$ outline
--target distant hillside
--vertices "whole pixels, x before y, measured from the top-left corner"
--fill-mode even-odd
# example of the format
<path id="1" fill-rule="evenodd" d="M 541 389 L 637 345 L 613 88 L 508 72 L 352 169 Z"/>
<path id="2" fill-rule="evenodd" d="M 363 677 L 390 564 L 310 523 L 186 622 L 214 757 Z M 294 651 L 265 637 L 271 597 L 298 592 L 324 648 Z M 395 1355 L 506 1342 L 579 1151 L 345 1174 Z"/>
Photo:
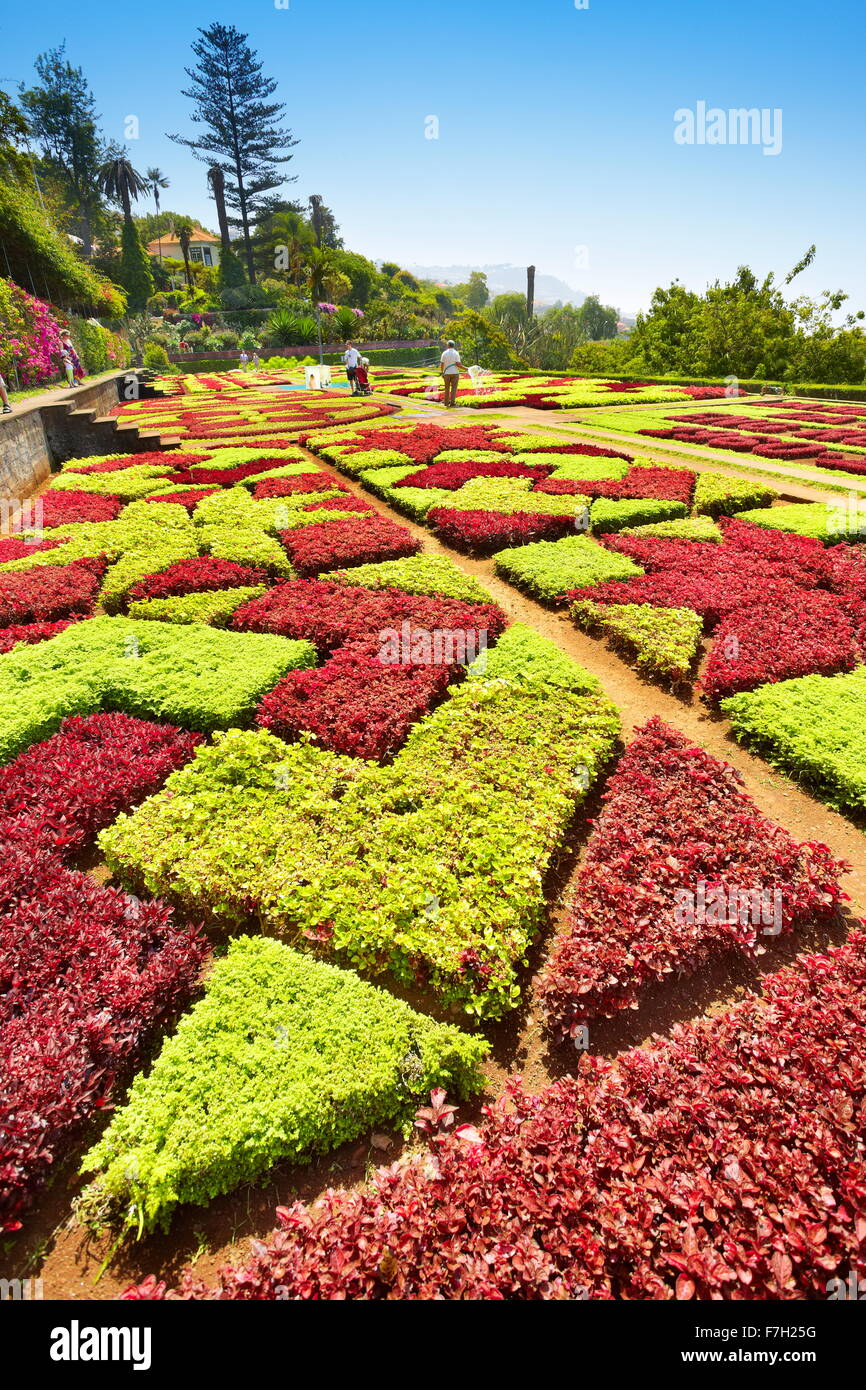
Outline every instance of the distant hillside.
<path id="1" fill-rule="evenodd" d="M 480 270 L 486 275 L 492 296 L 508 292 L 526 292 L 526 268 L 509 265 L 483 265 L 422 266 L 413 264 L 406 267 L 417 277 L 447 284 L 467 283 L 472 270 Z M 570 303 L 578 307 L 584 302 L 586 295 L 555 276 L 536 272 L 535 300 L 538 308 L 558 302 Z"/>

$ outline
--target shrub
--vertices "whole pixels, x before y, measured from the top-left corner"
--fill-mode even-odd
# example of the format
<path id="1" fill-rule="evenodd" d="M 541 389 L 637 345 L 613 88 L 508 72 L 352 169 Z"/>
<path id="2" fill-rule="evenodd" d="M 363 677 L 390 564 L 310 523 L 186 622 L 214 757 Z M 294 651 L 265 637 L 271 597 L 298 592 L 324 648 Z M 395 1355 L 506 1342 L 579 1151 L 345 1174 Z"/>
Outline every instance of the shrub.
<path id="1" fill-rule="evenodd" d="M 774 489 L 749 479 L 730 478 L 717 474 L 703 472 L 698 474 L 694 497 L 694 509 L 696 513 L 716 517 L 737 513 L 756 508 L 769 507 L 778 495 Z"/>
<path id="2" fill-rule="evenodd" d="M 628 527 L 634 527 L 649 523 L 687 516 L 687 507 L 683 502 L 648 499 L 636 499 L 612 500 L 605 498 L 599 498 L 592 503 L 590 514 L 592 529 L 600 533 L 612 533 Z"/>
<path id="3" fill-rule="evenodd" d="M 158 343 L 152 341 L 145 344 L 142 355 L 143 367 L 157 371 L 168 371 L 170 367 L 169 357 L 164 347 Z"/>
<path id="4" fill-rule="evenodd" d="M 0 1201 L 0 1229 L 15 1230 L 44 1182 L 78 1137 L 83 1123 L 111 1101 L 119 1076 L 144 1059 L 155 1036 L 189 1000 L 201 967 L 206 945 L 193 932 L 176 928 L 167 909 L 158 902 L 143 903 L 97 884 L 91 876 L 62 868 L 54 858 L 13 849 L 5 853 L 0 884 L 0 1078 L 0 1170 L 4 1174 Z"/>
<path id="5" fill-rule="evenodd" d="M 294 567 L 302 576 L 313 576 L 324 570 L 403 557 L 418 554 L 422 543 L 400 525 L 380 515 L 369 517 L 335 520 L 307 526 L 302 529 L 282 531 L 280 538 Z"/>
<path id="6" fill-rule="evenodd" d="M 130 601 L 166 598 L 172 596 L 185 595 L 210 590 L 223 590 L 239 586 L 260 585 L 265 577 L 261 571 L 229 561 L 204 556 L 177 562 L 164 571 L 150 575 L 135 585 L 129 592 Z"/>
<path id="7" fill-rule="evenodd" d="M 329 1196 L 311 1207 L 299 1202 L 277 1209 L 278 1229 L 266 1242 L 256 1242 L 244 1266 L 223 1268 L 213 1292 L 188 1270 L 177 1291 L 185 1298 L 250 1299 L 512 1300 L 586 1298 L 605 1300 L 827 1300 L 828 1281 L 855 1268 L 862 1237 L 863 1201 L 856 1183 L 860 1139 L 851 1117 L 861 1102 L 866 1008 L 866 937 L 858 930 L 844 946 L 808 956 L 764 979 L 764 992 L 620 1055 L 615 1062 L 585 1058 L 578 1078 L 566 1077 L 532 1095 L 514 1079 L 471 1144 L 458 1134 L 438 1144 L 435 1157 L 378 1170 L 369 1185 Z M 124 1297 L 162 1298 L 165 1288 L 153 1278 Z M 827 1104 L 827 1075 L 834 1077 L 835 1103 Z M 695 1209 L 684 1217 L 684 1199 Z"/>
<path id="8" fill-rule="evenodd" d="M 813 674 L 830 674 L 851 669 L 858 664 L 859 648 L 856 629 L 842 599 L 822 591 L 795 589 L 789 602 L 773 602 L 747 610 L 738 610 L 722 620 L 715 632 L 715 639 L 701 683 L 706 699 L 715 700 L 771 682 Z"/>
<path id="9" fill-rule="evenodd" d="M 723 538 L 721 530 L 709 516 L 696 516 L 646 524 L 635 527 L 622 528 L 619 534 L 675 540 L 686 540 L 704 542 L 720 542 Z"/>
<path id="10" fill-rule="evenodd" d="M 265 584 L 192 592 L 176 596 L 135 601 L 129 604 L 129 616 L 133 618 L 175 623 L 200 623 L 220 627 L 227 627 L 235 611 L 243 604 L 262 595 L 266 590 Z"/>
<path id="11" fill-rule="evenodd" d="M 224 525 L 201 526 L 198 531 L 199 546 L 217 560 L 234 563 L 240 567 L 262 570 L 272 579 L 292 579 L 295 572 L 284 550 L 277 540 L 264 531 L 252 527 Z"/>
<path id="12" fill-rule="evenodd" d="M 428 512 L 427 519 L 445 543 L 465 552 L 485 554 L 504 546 L 525 545 L 531 542 L 558 539 L 574 529 L 576 515 L 585 508 L 586 498 L 570 499 L 577 502 L 577 513 L 573 509 L 567 515 L 553 515 L 522 511 L 508 514 L 489 510 L 455 510 L 448 506 L 436 506 Z"/>
<path id="13" fill-rule="evenodd" d="M 49 484 L 49 492 L 71 491 L 112 497 L 129 502 L 168 490 L 177 490 L 167 477 L 170 471 L 169 466 L 158 464 L 142 464 L 102 473 L 62 472 L 54 477 Z"/>
<path id="14" fill-rule="evenodd" d="M 69 618 L 51 622 L 35 622 L 19 625 L 14 625 L 0 629 L 0 654 L 5 654 L 20 644 L 34 644 L 51 638 L 77 620 L 77 618 Z"/>
<path id="15" fill-rule="evenodd" d="M 738 511 L 738 519 L 756 526 L 793 533 L 800 536 L 819 540 L 829 545 L 845 539 L 850 536 L 850 518 L 846 513 L 844 501 L 837 504 L 828 502 L 796 503 L 774 506 L 762 510 Z"/>
<path id="16" fill-rule="evenodd" d="M 602 629 L 616 647 L 621 647 L 634 656 L 637 665 L 647 673 L 666 677 L 675 682 L 686 680 L 701 644 L 703 623 L 699 615 L 687 608 L 656 608 L 650 605 L 622 604 L 603 606 L 587 598 L 572 603 L 569 609 L 570 616 L 581 627 L 590 631 Z"/>
<path id="17" fill-rule="evenodd" d="M 738 740 L 748 742 L 783 771 L 815 788 L 822 799 L 839 808 L 862 812 L 866 807 L 866 667 L 862 666 L 849 673 L 832 676 L 813 675 L 763 686 L 724 700 L 721 706 Z"/>
<path id="18" fill-rule="evenodd" d="M 762 935 L 778 935 L 835 911 L 843 896 L 838 879 L 845 866 L 822 844 L 798 844 L 781 828 L 759 814 L 734 769 L 688 742 L 684 736 L 654 717 L 636 736 L 607 785 L 563 931 L 557 938 L 538 989 L 548 1025 L 561 1037 L 594 1017 L 633 1006 L 649 982 L 695 969 L 720 949 L 756 954 Z"/>
<path id="19" fill-rule="evenodd" d="M 519 684 L 542 684 L 584 694 L 602 694 L 602 688 L 598 679 L 564 654 L 557 645 L 531 628 L 521 623 L 513 623 L 508 627 L 492 650 L 479 657 L 469 666 L 469 679 L 486 680 L 502 680 Z"/>
<path id="20" fill-rule="evenodd" d="M 529 686 L 471 681 L 453 688 L 443 704 L 415 726 L 391 766 L 383 767 L 313 749 L 305 740 L 288 746 L 265 732 L 222 734 L 160 792 L 100 836 L 109 865 L 122 879 L 153 891 L 158 886 L 196 912 L 205 908 L 229 927 L 255 911 L 268 930 L 365 970 L 392 975 L 405 984 L 425 984 L 478 1017 L 497 1017 L 520 998 L 516 970 L 544 911 L 543 875 L 578 805 L 609 755 L 620 724 L 608 701 L 544 685 Z"/>
<path id="21" fill-rule="evenodd" d="M 112 521 L 119 515 L 122 505 L 120 499 L 114 496 L 96 495 L 86 492 L 68 491 L 61 494 L 45 493 L 40 500 L 42 511 L 42 524 L 46 529 L 74 523 Z"/>
<path id="22" fill-rule="evenodd" d="M 483 1084 L 479 1066 L 489 1044 L 427 1018 L 348 971 L 311 960 L 274 941 L 243 936 L 230 944 L 228 956 L 215 964 L 204 994 L 165 1044 L 149 1075 L 136 1078 L 127 1101 L 83 1162 L 83 1170 L 99 1174 L 84 1198 L 85 1211 L 112 1210 L 121 1221 L 142 1231 L 167 1225 L 178 1202 L 205 1204 L 215 1196 L 260 1178 L 278 1160 L 306 1161 L 376 1127 L 407 1122 L 420 1094 L 441 1085 L 469 1095 Z"/>
<path id="23" fill-rule="evenodd" d="M 493 603 L 490 594 L 477 580 L 467 575 L 445 556 L 420 554 L 411 557 L 355 567 L 350 570 L 330 572 L 322 576 L 322 580 L 363 587 L 367 589 L 396 589 L 409 594 L 436 596 L 467 602 Z"/>
<path id="24" fill-rule="evenodd" d="M 38 621 L 47 622 L 75 615 L 85 615 L 92 612 L 99 589 L 102 564 L 92 560 L 82 560 L 69 565 L 34 570 L 30 572 L 0 574 L 0 626 L 5 627 Z"/>
<path id="25" fill-rule="evenodd" d="M 587 536 L 574 536 L 552 543 L 544 542 L 501 551 L 494 558 L 496 573 L 540 600 L 550 603 L 555 601 L 568 590 L 578 586 L 599 584 L 615 579 L 625 579 L 642 573 L 639 567 L 626 557 L 612 554 Z"/>

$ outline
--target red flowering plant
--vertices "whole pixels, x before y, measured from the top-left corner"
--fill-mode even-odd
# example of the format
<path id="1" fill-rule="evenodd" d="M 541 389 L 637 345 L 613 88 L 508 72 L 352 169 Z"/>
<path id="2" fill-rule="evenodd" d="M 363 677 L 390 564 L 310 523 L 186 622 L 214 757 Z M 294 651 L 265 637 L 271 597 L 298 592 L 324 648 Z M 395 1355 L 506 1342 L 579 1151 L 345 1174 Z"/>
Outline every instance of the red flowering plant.
<path id="1" fill-rule="evenodd" d="M 838 879 L 845 866 L 821 844 L 801 844 L 761 814 L 743 790 L 740 775 L 655 717 L 636 735 L 607 786 L 565 923 L 541 975 L 539 995 L 549 1028 L 562 1037 L 592 1018 L 634 1006 L 649 982 L 693 970 L 721 949 L 755 954 L 764 938 L 781 934 L 835 912 L 843 896 Z"/>
<path id="2" fill-rule="evenodd" d="M 264 572 L 260 569 L 208 556 L 202 556 L 175 562 L 162 572 L 150 575 L 136 583 L 129 591 L 127 598 L 129 602 L 150 599 L 157 599 L 206 591 L 262 584 L 265 580 Z"/>
<path id="3" fill-rule="evenodd" d="M 295 568 L 304 576 L 313 576 L 325 570 L 369 562 L 383 561 L 418 554 L 422 543 L 404 527 L 379 514 L 351 520 L 344 519 L 282 532 L 280 538 Z"/>
<path id="4" fill-rule="evenodd" d="M 77 560 L 67 566 L 47 566 L 19 573 L 3 572 L 0 576 L 0 628 L 32 621 L 50 621 L 74 615 L 88 615 L 92 613 L 105 567 L 103 560 Z"/>

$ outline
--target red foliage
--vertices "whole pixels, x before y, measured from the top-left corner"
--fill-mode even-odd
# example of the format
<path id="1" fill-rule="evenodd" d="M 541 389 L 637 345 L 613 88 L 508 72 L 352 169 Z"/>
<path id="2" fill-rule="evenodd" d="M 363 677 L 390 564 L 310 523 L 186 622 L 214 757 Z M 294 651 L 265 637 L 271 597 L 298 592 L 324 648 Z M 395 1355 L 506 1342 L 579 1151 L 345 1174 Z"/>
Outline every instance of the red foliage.
<path id="1" fill-rule="evenodd" d="M 311 576 L 329 569 L 414 555 L 421 549 L 421 543 L 405 527 L 377 514 L 350 520 L 339 520 L 282 532 L 280 538 L 293 564 L 301 575 Z"/>
<path id="2" fill-rule="evenodd" d="M 66 870 L 52 855 L 33 855 L 27 846 L 5 852 L 0 870 L 0 1230 L 15 1230 L 57 1161 L 67 1153 L 85 1121 L 110 1102 L 117 1078 L 144 1059 L 156 1034 L 189 1000 L 207 950 L 203 937 L 173 925 L 170 910 L 159 902 L 144 903 L 98 884 L 90 875 Z"/>
<path id="3" fill-rule="evenodd" d="M 373 642 L 383 629 L 400 629 L 403 621 L 430 632 L 436 629 L 488 631 L 491 641 L 503 631 L 507 621 L 504 613 L 495 605 L 463 602 L 436 596 L 412 595 L 396 589 L 371 589 L 329 581 L 312 579 L 291 581 L 278 585 L 235 611 L 231 626 L 237 630 L 275 633 L 286 637 L 310 640 L 322 654 L 349 642 Z"/>
<path id="4" fill-rule="evenodd" d="M 45 540 L 34 543 L 26 542 L 16 537 L 0 537 L 0 564 L 23 558 L 39 551 L 45 551 L 56 548 L 65 542 L 58 539 Z"/>
<path id="5" fill-rule="evenodd" d="M 6 627 L 0 630 L 0 654 L 6 653 L 19 643 L 33 644 L 51 638 L 80 618 L 74 617 L 51 622 L 37 622 Z"/>
<path id="6" fill-rule="evenodd" d="M 216 487 L 191 488 L 187 491 L 155 496 L 143 499 L 151 503 L 167 503 L 183 505 L 191 515 L 199 502 L 220 489 Z"/>
<path id="7" fill-rule="evenodd" d="M 265 479 L 255 485 L 253 496 L 256 500 L 264 498 L 286 496 L 332 490 L 348 493 L 349 490 L 344 483 L 323 472 L 311 472 L 288 477 Z"/>
<path id="8" fill-rule="evenodd" d="M 567 1299 L 684 1300 L 826 1300 L 829 1279 L 859 1267 L 866 1210 L 858 1120 L 866 1088 L 866 935 L 858 931 L 841 947 L 805 957 L 763 980 L 763 990 L 714 1017 L 674 1027 L 671 1036 L 624 1053 L 614 1062 L 584 1057 L 579 1072 L 532 1095 L 515 1079 L 490 1111 L 479 1136 L 458 1131 L 416 1161 L 380 1169 L 362 1189 L 327 1193 L 314 1207 L 277 1208 L 279 1227 L 266 1242 L 254 1242 L 246 1266 L 223 1268 L 213 1291 L 188 1271 L 174 1297 L 250 1300 L 290 1299 L 487 1300 Z M 152 1277 L 125 1293 L 131 1299 L 165 1297 L 165 1286 Z"/>
<path id="9" fill-rule="evenodd" d="M 538 513 L 522 513 L 506 514 L 485 510 L 462 510 L 437 506 L 428 512 L 427 519 L 445 543 L 461 550 L 482 553 L 532 541 L 558 539 L 575 530 L 575 516 L 554 516 Z"/>
<path id="10" fill-rule="evenodd" d="M 504 457 L 501 462 L 466 461 L 462 462 L 442 461 L 421 469 L 396 482 L 395 487 L 443 488 L 456 491 L 466 482 L 475 477 L 521 477 L 542 480 L 552 471 L 552 466 L 530 466 L 511 461 Z"/>
<path id="11" fill-rule="evenodd" d="M 122 508 L 122 503 L 118 498 L 75 491 L 49 491 L 41 495 L 40 501 L 42 508 L 42 524 L 47 528 L 77 523 L 110 521 L 116 519 Z"/>
<path id="12" fill-rule="evenodd" d="M 830 674 L 853 669 L 860 659 L 858 633 L 866 622 L 863 602 L 855 600 L 861 612 L 851 613 L 845 601 L 830 593 L 796 588 L 787 603 L 777 599 L 763 607 L 742 608 L 730 614 L 716 627 L 714 644 L 700 683 L 707 700 L 718 700 L 761 684 L 812 674 Z"/>
<path id="13" fill-rule="evenodd" d="M 382 660 L 382 642 L 362 639 L 343 646 L 319 669 L 290 672 L 263 698 L 256 721 L 276 735 L 289 739 L 302 729 L 313 733 L 322 746 L 335 752 L 371 759 L 380 759 L 399 749 L 412 725 L 429 711 L 433 702 L 443 696 L 455 671 L 454 666 L 413 663 L 390 663 Z"/>
<path id="14" fill-rule="evenodd" d="M 313 501 L 304 505 L 303 510 L 307 512 L 323 510 L 330 511 L 347 511 L 368 514 L 372 513 L 374 509 L 369 501 L 347 493 L 335 498 L 331 498 L 321 501 Z"/>
<path id="15" fill-rule="evenodd" d="M 372 450 L 396 450 L 407 455 L 421 464 L 430 464 L 440 452 L 458 449 L 495 451 L 500 450 L 505 454 L 504 446 L 498 442 L 487 427 L 473 425 L 452 427 L 443 427 L 431 424 L 421 424 L 416 426 L 409 426 L 404 430 L 386 430 L 365 428 L 358 441 L 347 446 L 353 452 Z"/>
<path id="16" fill-rule="evenodd" d="M 87 615 L 92 613 L 105 563 L 100 560 L 79 560 L 67 566 L 46 566 L 19 573 L 0 573 L 0 628 L 36 621 L 51 621 L 76 614 Z"/>
<path id="17" fill-rule="evenodd" d="M 128 595 L 128 602 L 259 584 L 265 582 L 264 572 L 255 567 L 244 566 L 235 562 L 206 556 L 176 562 L 163 572 L 147 576 L 132 587 Z"/>
<path id="18" fill-rule="evenodd" d="M 596 1015 L 609 1016 L 634 1004 L 650 981 L 695 969 L 719 949 L 736 949 L 752 955 L 763 934 L 779 935 L 834 910 L 843 896 L 837 877 L 845 867 L 822 845 L 797 843 L 781 828 L 761 815 L 744 791 L 739 774 L 654 717 L 635 737 L 607 785 L 564 928 L 541 975 L 539 994 L 549 1027 L 561 1036 Z"/>
<path id="19" fill-rule="evenodd" d="M 157 790 L 171 772 L 191 759 L 202 735 L 116 713 L 101 713 L 90 716 L 67 718 L 55 736 L 26 750 L 0 771 L 0 829 L 7 844 L 13 839 L 24 848 L 70 854 L 91 843 L 100 829 L 112 823 L 117 816 Z"/>
<path id="20" fill-rule="evenodd" d="M 90 464 L 79 464 L 67 465 L 66 471 L 74 473 L 89 474 L 110 473 L 123 470 L 130 467 L 150 464 L 163 465 L 168 467 L 187 466 L 196 462 L 205 461 L 209 454 L 181 452 L 173 450 L 165 450 L 130 454 L 120 458 L 103 460 Z"/>

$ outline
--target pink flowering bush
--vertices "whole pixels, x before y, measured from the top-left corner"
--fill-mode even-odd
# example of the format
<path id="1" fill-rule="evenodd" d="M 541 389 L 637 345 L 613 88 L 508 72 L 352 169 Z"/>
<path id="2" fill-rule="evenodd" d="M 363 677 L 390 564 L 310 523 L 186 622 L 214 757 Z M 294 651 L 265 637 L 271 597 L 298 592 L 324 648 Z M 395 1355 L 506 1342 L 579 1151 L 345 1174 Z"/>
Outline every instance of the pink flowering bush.
<path id="1" fill-rule="evenodd" d="M 37 386 L 51 381 L 58 376 L 58 359 L 60 348 L 60 328 L 49 305 L 29 294 L 11 281 L 0 278 L 0 371 L 8 381 L 14 383 L 16 369 L 22 387 Z"/>

